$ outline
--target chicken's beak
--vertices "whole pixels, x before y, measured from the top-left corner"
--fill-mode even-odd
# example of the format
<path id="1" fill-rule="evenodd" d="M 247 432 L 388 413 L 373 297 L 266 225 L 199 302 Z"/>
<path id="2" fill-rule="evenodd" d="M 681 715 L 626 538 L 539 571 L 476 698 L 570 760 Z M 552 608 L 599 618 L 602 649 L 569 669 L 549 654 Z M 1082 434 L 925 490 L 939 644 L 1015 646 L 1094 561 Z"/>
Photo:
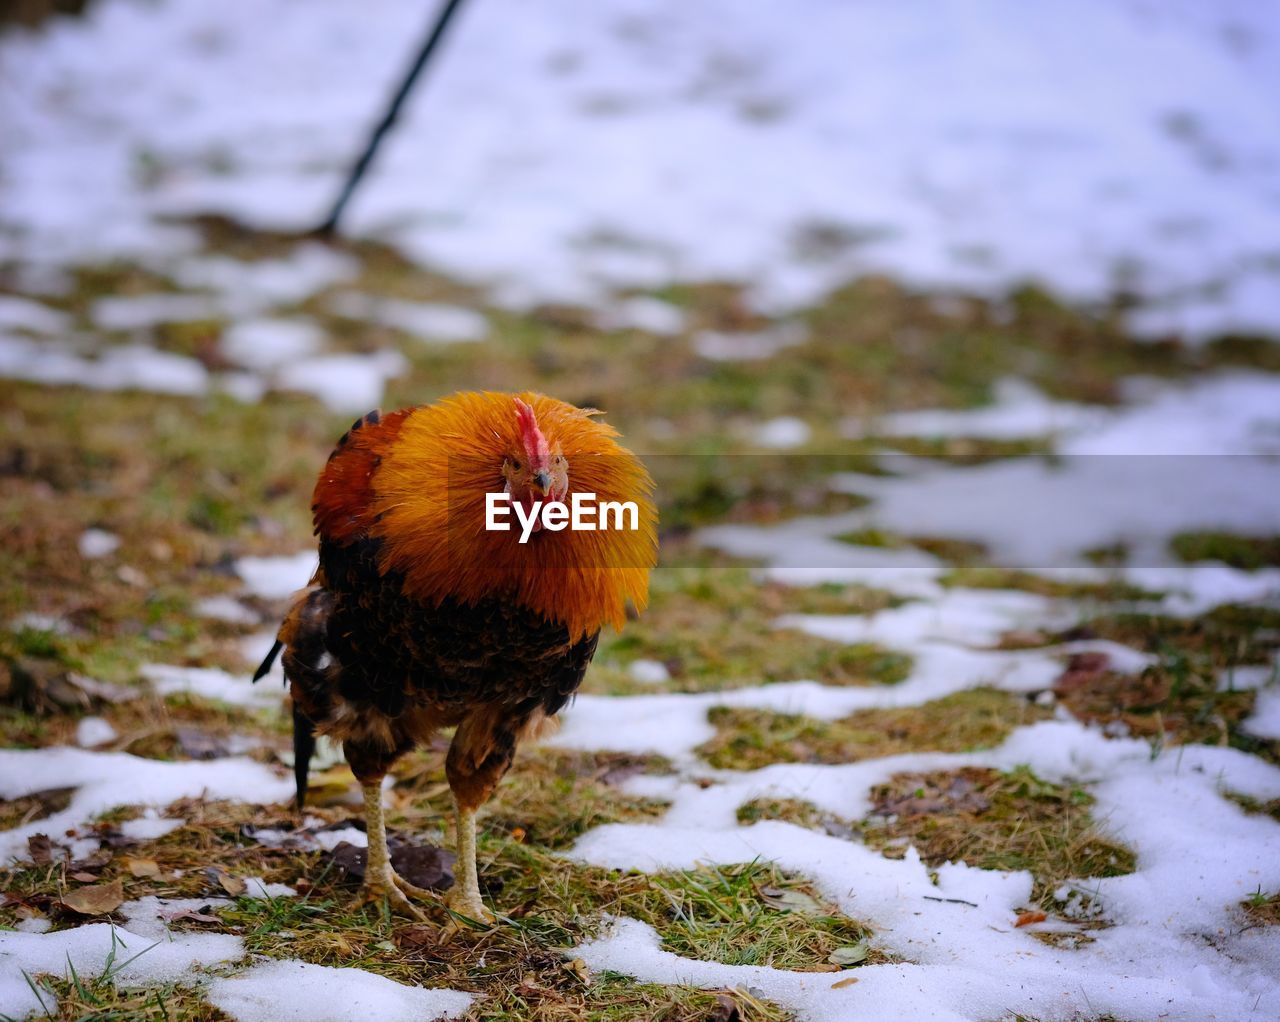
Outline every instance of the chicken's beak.
<path id="1" fill-rule="evenodd" d="M 532 481 L 544 496 L 548 495 L 548 491 L 551 484 L 551 478 L 549 473 L 545 471 L 540 471 L 533 476 Z"/>

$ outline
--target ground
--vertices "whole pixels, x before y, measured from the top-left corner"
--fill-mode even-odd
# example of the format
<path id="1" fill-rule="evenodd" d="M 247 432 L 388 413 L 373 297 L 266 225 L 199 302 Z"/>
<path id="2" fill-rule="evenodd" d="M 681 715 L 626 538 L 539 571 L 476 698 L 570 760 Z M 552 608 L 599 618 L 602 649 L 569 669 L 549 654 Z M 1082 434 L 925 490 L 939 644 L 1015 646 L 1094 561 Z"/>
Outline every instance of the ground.
<path id="1" fill-rule="evenodd" d="M 1266 110 L 1244 101 L 1265 74 L 1269 24 L 1170 22 L 1143 55 L 1185 59 L 1185 83 L 1125 96 L 1113 120 L 1076 118 L 1071 88 L 1004 103 L 1029 72 L 1010 57 L 945 116 L 888 138 L 866 200 L 833 188 L 870 150 L 828 129 L 832 110 L 862 93 L 814 87 L 850 59 L 823 42 L 801 62 L 761 48 L 769 19 L 745 16 L 722 47 L 706 13 L 620 20 L 616 83 L 578 39 L 538 65 L 593 130 L 553 153 L 514 106 L 510 134 L 457 157 L 495 190 L 495 209 L 450 220 L 471 180 L 455 167 L 412 192 L 434 151 L 417 113 L 346 237 L 329 242 L 279 229 L 331 174 L 366 110 L 294 53 L 287 87 L 326 103 L 255 105 L 272 54 L 190 4 L 145 10 L 105 0 L 84 30 L 0 39 L 34 105 L 21 111 L 27 157 L 9 157 L 0 227 L 0 558 L 0 1017 L 188 1019 L 377 1018 L 1137 1022 L 1280 1018 L 1280 518 L 1280 369 L 1267 254 Z M 339 753 L 321 749 L 304 813 L 292 810 L 287 704 L 279 673 L 249 685 L 289 596 L 314 564 L 308 498 L 317 469 L 356 414 L 429 401 L 460 388 L 534 389 L 602 410 L 657 478 L 662 542 L 651 607 L 601 648 L 557 735 L 524 751 L 480 819 L 480 881 L 498 924 L 407 920 L 361 898 L 359 792 Z M 384 796 L 399 868 L 428 887 L 449 882 L 441 742 L 401 761 Z M 290 31 L 378 65 L 407 8 L 360 29 L 335 9 Z M 800 191 L 732 182 L 717 205 L 717 145 L 775 152 L 779 177 L 811 183 L 819 220 Z M 1128 121 L 1188 155 L 1169 188 L 1141 188 L 1141 132 L 1103 158 Z M 438 86 L 450 130 L 473 115 L 493 45 Z M 1133 200 L 1144 228 L 1080 214 L 1082 182 Z M 900 87 L 895 46 L 926 30 L 884 14 L 870 65 Z M 859 27 L 820 5 L 784 33 L 822 38 Z M 140 67 L 135 46 L 156 31 L 151 86 L 99 105 Z M 991 160 L 902 170 L 916 148 L 958 153 L 968 144 Z M 611 170 L 637 130 L 657 148 L 631 177 Z M 696 126 L 732 121 L 704 152 L 678 130 L 687 108 Z M 246 120 L 229 119 L 204 88 L 215 80 L 241 98 Z M 1050 65 L 1109 94 L 1127 65 L 1098 73 Z M 928 65 L 935 96 L 956 90 L 950 58 Z M 653 92 L 655 80 L 694 68 L 689 93 Z M 532 168 L 523 188 L 496 187 L 517 155 Z M 1120 46 L 1128 14 L 1099 23 L 1097 41 Z M 1007 131 L 959 118 L 970 101 Z M 687 256 L 634 240 L 650 227 Z M 80 177 L 95 166 L 121 169 L 90 189 Z M 871 198 L 895 230 L 864 224 Z M 1050 207 L 1041 235 L 1015 227 Z M 273 163 L 281 123 L 299 132 Z M 986 222 L 1003 181 L 1007 217 Z M 1146 261 L 1126 277 L 1127 245 Z M 948 256 L 923 257 L 920 233 Z M 671 204 L 635 203 L 651 187 Z"/>
<path id="2" fill-rule="evenodd" d="M 1164 765 L 1213 753 L 1208 795 L 1243 829 L 1248 847 L 1274 851 L 1277 743 L 1248 729 L 1273 663 L 1278 611 L 1249 597 L 1189 615 L 1171 612 L 1142 564 L 1065 578 L 999 567 L 999 553 L 962 537 L 917 537 L 851 522 L 877 505 L 828 487 L 838 469 L 871 486 L 887 478 L 871 443 L 823 431 L 854 393 L 897 395 L 884 406 L 981 406 L 1014 361 L 1063 401 L 1080 402 L 1119 363 L 1192 387 L 1207 369 L 1247 368 L 1229 343 L 1194 350 L 1136 344 L 1036 293 L 1013 296 L 1014 320 L 999 327 L 977 300 L 941 314 L 934 299 L 876 279 L 853 284 L 806 314 L 806 358 L 727 363 L 698 359 L 692 339 L 604 331 L 549 308 L 520 316 L 484 307 L 486 338 L 442 347 L 328 317 L 322 292 L 301 307 L 350 350 L 391 343 L 410 358 L 384 408 L 473 385 L 538 388 L 603 408 L 659 475 L 664 544 L 648 613 L 608 636 L 558 739 L 526 752 L 482 818 L 483 883 L 504 922 L 441 941 L 438 931 L 364 904 L 326 833 L 351 838 L 353 780 L 338 760 L 318 771 L 305 818 L 284 807 L 287 733 L 277 676 L 255 691 L 246 679 L 289 590 L 307 574 L 309 481 L 346 420 L 309 397 L 277 393 L 260 402 L 14 384 L 6 426 L 5 710 L 4 743 L 15 749 L 96 749 L 6 772 L 8 853 L 36 862 L 9 868 L 4 922 L 62 932 L 102 918 L 130 928 L 143 898 L 179 899 L 174 933 L 236 936 L 249 958 L 130 983 L 101 978 L 91 950 L 80 980 L 31 978 L 64 1018 L 92 1011 L 217 1018 L 226 993 L 216 980 L 271 958 L 356 967 L 411 985 L 472 992 L 475 1017 L 644 1017 L 743 1018 L 823 1017 L 823 998 L 869 996 L 877 972 L 959 956 L 947 941 L 905 934 L 899 911 L 867 893 L 866 860 L 839 865 L 839 847 L 906 871 L 893 884 L 936 886 L 929 912 L 973 911 L 1051 969 L 1143 923 L 1107 884 L 1160 871 L 1162 858 L 1120 786 L 1177 806 Z M 405 759 L 388 794 L 393 830 L 408 842 L 440 841 L 448 796 L 438 746 Z M 1267 927 L 1277 880 L 1242 848 L 1231 891 L 1186 925 L 1217 924 L 1214 957 L 1229 963 L 1242 936 Z M 1275 539 L 1185 530 L 1169 538 L 1169 564 L 1232 563 L 1234 585 L 1267 580 L 1276 567 Z M 417 271 L 382 248 L 340 245 L 362 291 L 436 293 L 474 308 L 463 289 Z M 609 917 L 640 920 L 676 958 L 809 978 L 805 993 L 743 973 L 623 966 L 634 931 L 609 931 Z M 72 290 L 41 303 L 85 324 L 97 298 L 169 286 L 127 265 L 80 273 Z M 216 319 L 156 327 L 156 345 L 218 370 L 229 325 Z M 1025 446 L 962 437 L 933 439 L 956 477 L 1025 460 Z M 833 333 L 875 318 L 885 342 L 908 326 L 939 335 L 918 364 L 882 355 L 875 337 L 846 348 Z M 764 392 L 776 413 L 812 424 L 811 436 L 784 454 L 762 452 L 748 411 Z M 688 322 L 715 329 L 736 313 L 733 288 L 709 285 L 675 295 Z M 835 548 L 791 570 L 766 570 L 769 549 L 795 556 L 788 527 Z M 962 379 L 934 368 L 950 343 L 996 334 Z M 212 252 L 290 245 L 210 223 L 205 229 Z M 906 581 L 892 563 L 841 566 L 842 551 L 919 557 Z M 166 824 L 129 831 L 155 787 Z M 102 911 L 76 912 L 76 893 L 115 884 Z M 981 1018 L 1059 1016 L 1009 1000 Z M 663 376 L 659 387 L 628 386 L 639 363 Z M 817 870 L 798 849 L 837 845 Z M 1183 841 L 1213 861 L 1189 817 Z M 187 763 L 190 777 L 160 777 L 156 768 Z M 765 541 L 749 559 L 732 553 L 745 539 Z M 1068 348 L 1062 338 L 1100 338 L 1096 348 Z M 1195 580 L 1167 566 L 1170 590 Z M 997 894 L 983 888 L 985 876 L 1010 878 Z"/>

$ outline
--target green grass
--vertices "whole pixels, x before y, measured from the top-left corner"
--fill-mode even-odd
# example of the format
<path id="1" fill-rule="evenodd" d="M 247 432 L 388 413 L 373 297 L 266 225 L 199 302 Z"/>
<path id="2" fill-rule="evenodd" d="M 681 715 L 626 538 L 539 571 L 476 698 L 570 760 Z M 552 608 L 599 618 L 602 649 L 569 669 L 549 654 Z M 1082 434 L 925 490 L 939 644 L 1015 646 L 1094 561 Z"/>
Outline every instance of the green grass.
<path id="1" fill-rule="evenodd" d="M 665 556 L 677 563 L 660 565 L 651 578 L 651 606 L 621 633 L 603 633 L 596 663 L 587 681 L 587 691 L 622 692 L 655 691 L 655 686 L 630 682 L 624 668 L 636 659 L 654 659 L 665 664 L 672 679 L 656 690 L 702 691 L 804 679 L 836 685 L 895 684 L 908 676 L 910 657 L 869 644 L 849 645 L 817 639 L 795 630 L 776 628 L 776 619 L 786 613 L 850 614 L 870 612 L 897 604 L 896 599 L 883 592 L 855 586 L 832 586 L 796 589 L 757 581 L 749 569 L 726 559 L 697 555 L 694 563 L 682 564 L 683 552 L 675 543 Z"/>
<path id="2" fill-rule="evenodd" d="M 1246 536 L 1221 532 L 1202 531 L 1178 533 L 1170 542 L 1170 547 L 1175 555 L 1183 562 L 1218 561 L 1246 571 L 1255 571 L 1261 568 L 1280 565 L 1280 535 L 1262 536 Z"/>
<path id="3" fill-rule="evenodd" d="M 1050 717 L 1051 713 L 1020 696 L 989 689 L 967 690 L 917 707 L 860 710 L 841 720 L 828 721 L 749 708 L 715 707 L 707 716 L 718 732 L 697 750 L 713 767 L 725 769 L 754 769 L 775 763 L 788 762 L 840 764 L 916 751 L 964 752 L 997 746 L 1014 727 Z"/>
<path id="4" fill-rule="evenodd" d="M 872 790 L 873 812 L 864 823 L 862 833 L 867 844 L 889 857 L 902 857 L 908 846 L 915 847 L 924 862 L 931 867 L 962 860 L 977 868 L 1009 871 L 1028 870 L 1034 878 L 1032 902 L 1046 911 L 1061 914 L 1063 909 L 1053 894 L 1063 884 L 1076 879 L 1117 876 L 1133 872 L 1137 863 L 1133 852 L 1108 836 L 1089 812 L 1094 798 L 1081 788 L 1045 782 L 1024 767 L 1005 773 L 983 768 L 966 768 L 956 771 L 900 775 Z"/>

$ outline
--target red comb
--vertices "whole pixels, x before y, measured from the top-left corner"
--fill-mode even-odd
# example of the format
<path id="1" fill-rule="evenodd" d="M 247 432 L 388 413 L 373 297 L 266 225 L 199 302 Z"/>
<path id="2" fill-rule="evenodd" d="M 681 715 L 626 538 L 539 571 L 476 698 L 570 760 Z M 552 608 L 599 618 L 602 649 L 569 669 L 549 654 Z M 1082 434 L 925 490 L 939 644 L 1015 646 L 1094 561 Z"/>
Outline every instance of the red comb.
<path id="1" fill-rule="evenodd" d="M 539 427 L 534 411 L 531 406 L 519 398 L 515 398 L 515 402 L 522 441 L 529 459 L 536 470 L 548 468 L 550 455 L 548 442 Z"/>

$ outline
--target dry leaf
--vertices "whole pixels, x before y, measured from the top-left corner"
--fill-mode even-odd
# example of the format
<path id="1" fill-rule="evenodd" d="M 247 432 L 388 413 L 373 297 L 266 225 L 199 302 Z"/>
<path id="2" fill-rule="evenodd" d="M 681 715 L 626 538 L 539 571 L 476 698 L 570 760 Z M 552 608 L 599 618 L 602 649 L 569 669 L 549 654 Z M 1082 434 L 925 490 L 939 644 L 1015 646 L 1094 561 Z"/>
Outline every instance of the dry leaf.
<path id="1" fill-rule="evenodd" d="M 124 900 L 122 881 L 118 879 L 110 883 L 83 887 L 67 893 L 62 899 L 62 906 L 83 915 L 103 915 L 112 912 L 120 906 Z"/>
<path id="2" fill-rule="evenodd" d="M 36 866 L 48 865 L 52 862 L 53 845 L 49 837 L 41 832 L 29 836 L 27 840 L 29 855 Z"/>
<path id="3" fill-rule="evenodd" d="M 851 976 L 836 982 L 831 985 L 831 989 L 843 989 L 859 982 L 859 977 Z"/>
<path id="4" fill-rule="evenodd" d="M 228 894 L 234 897 L 238 897 L 244 895 L 247 889 L 247 884 L 243 879 L 219 872 L 217 879 L 220 885 Z"/>
<path id="5" fill-rule="evenodd" d="M 75 872 L 70 874 L 70 878 L 82 883 L 95 883 L 99 878 L 96 874 L 87 872 Z"/>
<path id="6" fill-rule="evenodd" d="M 741 1012 L 735 999 L 727 994 L 717 994 L 715 1006 L 707 1017 L 707 1022 L 741 1022 Z"/>
<path id="7" fill-rule="evenodd" d="M 777 910 L 795 912 L 806 915 L 817 916 L 825 914 L 825 909 L 819 901 L 803 891 L 793 888 L 781 888 L 766 886 L 760 888 L 759 895 L 766 904 Z"/>
<path id="8" fill-rule="evenodd" d="M 865 939 L 859 941 L 854 945 L 838 948 L 829 955 L 828 961 L 838 966 L 851 966 L 859 964 L 867 958 L 869 951 L 869 944 Z"/>
<path id="9" fill-rule="evenodd" d="M 198 910 L 186 909 L 164 915 L 165 920 L 173 922 L 180 921 L 193 921 L 205 923 L 218 923 L 222 921 L 218 916 L 206 911 L 212 906 L 204 905 Z"/>
<path id="10" fill-rule="evenodd" d="M 1043 922 L 1047 919 L 1047 914 L 1042 911 L 1033 911 L 1022 912 L 1017 918 L 1015 925 L 1017 927 L 1021 927 L 1038 923 Z"/>
<path id="11" fill-rule="evenodd" d="M 151 859 L 138 858 L 127 860 L 127 864 L 130 874 L 136 878 L 155 877 L 160 874 L 160 869 L 157 863 Z"/>

